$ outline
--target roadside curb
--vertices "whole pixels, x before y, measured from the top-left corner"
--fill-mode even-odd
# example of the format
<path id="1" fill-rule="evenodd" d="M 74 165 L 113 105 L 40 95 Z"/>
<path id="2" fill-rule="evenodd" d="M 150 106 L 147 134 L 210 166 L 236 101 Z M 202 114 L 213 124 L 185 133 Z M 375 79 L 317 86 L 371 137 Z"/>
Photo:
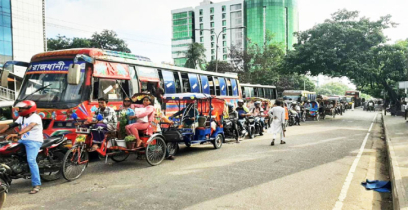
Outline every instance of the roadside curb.
<path id="1" fill-rule="evenodd" d="M 393 209 L 396 210 L 408 210 L 408 205 L 404 187 L 402 182 L 402 178 L 398 163 L 392 143 L 391 139 L 389 137 L 387 128 L 383 113 L 381 116 L 384 132 L 386 143 L 387 152 L 389 167 L 389 173 L 392 186 L 392 188 L 391 193 L 392 191 Z"/>

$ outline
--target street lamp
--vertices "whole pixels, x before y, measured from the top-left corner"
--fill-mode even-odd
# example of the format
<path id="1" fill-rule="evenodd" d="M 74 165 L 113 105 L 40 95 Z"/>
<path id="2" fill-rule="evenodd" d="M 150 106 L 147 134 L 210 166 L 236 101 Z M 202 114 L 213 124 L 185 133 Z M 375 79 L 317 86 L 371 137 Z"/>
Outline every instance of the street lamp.
<path id="1" fill-rule="evenodd" d="M 216 37 L 216 72 L 218 72 L 218 40 L 221 33 L 226 31 L 227 30 L 238 29 L 242 29 L 246 28 L 245 26 L 241 26 L 241 27 L 230 28 L 226 28 L 226 29 L 219 32 Z M 203 31 L 208 31 L 213 32 L 213 29 L 196 29 L 194 30 Z"/>

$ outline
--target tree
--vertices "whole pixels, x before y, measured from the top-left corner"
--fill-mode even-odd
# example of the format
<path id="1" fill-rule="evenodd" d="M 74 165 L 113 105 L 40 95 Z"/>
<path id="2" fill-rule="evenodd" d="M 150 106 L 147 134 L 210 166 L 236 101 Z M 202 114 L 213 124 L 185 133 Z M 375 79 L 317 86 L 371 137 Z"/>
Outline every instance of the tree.
<path id="1" fill-rule="evenodd" d="M 119 51 L 130 53 L 131 52 L 127 45 L 125 41 L 119 38 L 118 37 L 116 33 L 112 30 L 108 30 L 104 29 L 99 35 L 96 31 L 92 36 L 92 37 L 90 41 L 92 46 L 96 46 L 99 48 L 110 50 Z"/>
<path id="2" fill-rule="evenodd" d="M 206 64 L 206 59 L 205 52 L 206 50 L 202 44 L 198 43 L 191 43 L 190 45 L 189 43 L 188 49 L 185 53 L 185 56 L 187 59 L 185 66 L 185 67 L 190 68 L 197 69 L 195 68 L 200 67 L 200 69 L 204 69 L 204 65 Z"/>
<path id="3" fill-rule="evenodd" d="M 347 76 L 354 81 L 358 89 L 362 90 L 368 86 L 374 88 L 385 89 L 394 100 L 397 100 L 397 96 L 392 87 L 392 81 L 406 77 L 406 61 L 404 59 L 404 52 L 400 47 L 396 46 L 386 45 L 386 38 L 383 33 L 384 29 L 397 26 L 391 20 L 391 16 L 382 17 L 377 21 L 372 21 L 365 17 L 359 18 L 359 13 L 356 11 L 341 10 L 333 14 L 331 18 L 307 31 L 297 33 L 298 43 L 294 45 L 295 50 L 288 53 L 284 65 L 285 70 L 302 74 L 309 73 L 313 75 L 323 74 L 335 77 Z"/>
<path id="4" fill-rule="evenodd" d="M 350 88 L 346 85 L 341 83 L 337 83 L 337 82 L 335 83 L 328 83 L 316 88 L 316 93 L 320 95 L 338 95 L 342 96 L 346 94 L 344 93 Z"/>
<path id="5" fill-rule="evenodd" d="M 56 50 L 75 48 L 100 48 L 109 50 L 120 51 L 129 53 L 131 52 L 127 45 L 125 41 L 117 37 L 117 34 L 113 31 L 107 30 L 103 30 L 99 35 L 96 31 L 90 39 L 86 38 L 82 38 L 76 37 L 72 38 L 68 38 L 65 36 L 57 35 L 57 38 L 47 38 L 47 47 L 49 51 Z"/>
<path id="6" fill-rule="evenodd" d="M 234 72 L 234 68 L 233 67 L 229 62 L 223 61 L 218 61 L 218 73 L 233 72 Z M 216 61 L 211 61 L 207 64 L 206 69 L 206 71 L 211 71 L 215 72 L 216 70 Z"/>

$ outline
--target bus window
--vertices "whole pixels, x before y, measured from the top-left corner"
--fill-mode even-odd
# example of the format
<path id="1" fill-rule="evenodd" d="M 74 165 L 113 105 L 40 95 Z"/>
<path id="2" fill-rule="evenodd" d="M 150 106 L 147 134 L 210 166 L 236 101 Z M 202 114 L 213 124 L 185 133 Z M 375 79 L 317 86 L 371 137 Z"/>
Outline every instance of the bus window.
<path id="1" fill-rule="evenodd" d="M 270 96 L 270 90 L 272 89 L 268 88 L 264 88 L 265 92 L 265 98 L 267 99 L 271 99 Z"/>
<path id="2" fill-rule="evenodd" d="M 232 87 L 231 82 L 229 78 L 225 78 L 226 82 L 227 90 L 226 88 L 227 92 L 227 96 L 232 96 L 233 95 L 232 92 Z"/>
<path id="3" fill-rule="evenodd" d="M 218 77 L 219 84 L 218 88 L 219 86 L 219 91 L 216 92 L 219 92 L 219 95 L 224 96 L 228 95 L 227 94 L 227 89 L 225 79 L 221 77 Z"/>
<path id="4" fill-rule="evenodd" d="M 252 87 L 248 87 L 249 93 L 247 96 L 248 97 L 256 97 L 254 88 Z"/>
<path id="5" fill-rule="evenodd" d="M 123 92 L 120 87 L 121 84 L 123 88 L 124 80 L 105 79 L 99 78 L 95 78 L 94 89 L 93 95 L 93 99 L 97 100 L 99 98 L 104 98 L 110 101 L 121 101 L 123 98 L 124 93 Z"/>
<path id="6" fill-rule="evenodd" d="M 176 93 L 176 86 L 174 78 L 174 76 L 173 72 L 163 70 L 162 73 L 164 83 L 163 84 L 163 88 L 165 91 L 165 93 Z"/>
<path id="7" fill-rule="evenodd" d="M 136 93 L 139 93 L 139 86 L 136 73 L 135 74 L 135 70 L 133 66 L 129 66 L 129 72 L 131 80 L 130 81 L 130 85 L 131 83 L 130 87 L 131 91 L 130 89 L 130 96 L 131 96 Z"/>
<path id="8" fill-rule="evenodd" d="M 220 85 L 219 81 L 217 77 L 213 77 L 214 83 L 215 95 L 220 96 L 221 92 L 220 91 Z"/>
<path id="9" fill-rule="evenodd" d="M 181 83 L 180 76 L 179 72 L 173 72 L 173 73 L 175 84 L 176 93 L 182 93 Z"/>
<path id="10" fill-rule="evenodd" d="M 242 98 L 246 98 L 246 91 L 244 87 L 241 87 Z"/>
<path id="11" fill-rule="evenodd" d="M 272 89 L 272 99 L 277 99 L 277 89 Z"/>
<path id="12" fill-rule="evenodd" d="M 196 93 L 200 93 L 200 88 L 199 81 L 196 74 L 193 74 L 189 73 L 188 76 L 190 87 L 191 92 Z"/>
<path id="13" fill-rule="evenodd" d="M 215 84 L 216 86 L 214 77 L 210 76 L 208 76 L 208 80 L 210 89 L 210 94 L 212 95 L 216 95 L 216 89 Z M 218 81 L 217 82 L 218 84 Z"/>
<path id="14" fill-rule="evenodd" d="M 238 87 L 235 79 L 231 79 L 230 82 L 231 80 L 231 86 L 232 92 L 230 92 L 230 95 L 237 96 L 239 96 L 238 89 Z"/>
<path id="15" fill-rule="evenodd" d="M 188 75 L 187 73 L 181 73 L 182 88 L 183 92 L 183 93 L 187 93 L 191 92 L 190 84 L 189 80 Z"/>
<path id="16" fill-rule="evenodd" d="M 209 94 L 210 94 L 210 88 L 208 78 L 206 75 L 200 75 L 201 82 L 202 88 L 202 93 Z"/>
<path id="17" fill-rule="evenodd" d="M 264 88 L 258 88 L 258 97 L 264 98 Z"/>

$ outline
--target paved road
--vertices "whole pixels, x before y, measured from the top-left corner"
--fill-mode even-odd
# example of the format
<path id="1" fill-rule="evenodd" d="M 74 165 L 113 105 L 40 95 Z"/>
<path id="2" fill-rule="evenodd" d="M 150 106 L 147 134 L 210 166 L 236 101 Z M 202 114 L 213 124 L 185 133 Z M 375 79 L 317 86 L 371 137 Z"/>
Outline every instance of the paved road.
<path id="1" fill-rule="evenodd" d="M 212 145 L 193 146 L 191 149 L 182 147 L 174 161 L 165 161 L 159 166 L 151 167 L 143 160 L 137 160 L 134 156 L 122 163 L 114 163 L 109 160 L 108 165 L 101 161 L 92 162 L 85 173 L 79 180 L 72 182 L 61 180 L 44 184 L 41 192 L 36 195 L 27 195 L 31 183 L 27 180 L 15 181 L 9 194 L 5 209 L 151 209 L 333 209 L 342 191 L 346 191 L 346 196 L 343 202 L 343 209 L 371 209 L 372 193 L 365 193 L 360 184 L 366 177 L 370 162 L 370 151 L 375 134 L 369 138 L 362 156 L 349 187 L 345 190 L 345 182 L 350 170 L 376 114 L 358 110 L 348 112 L 342 116 L 317 122 L 313 121 L 294 127 L 288 128 L 286 145 L 269 146 L 271 138 L 270 134 L 251 140 L 246 140 L 239 144 L 228 143 L 218 150 L 214 150 Z"/>

